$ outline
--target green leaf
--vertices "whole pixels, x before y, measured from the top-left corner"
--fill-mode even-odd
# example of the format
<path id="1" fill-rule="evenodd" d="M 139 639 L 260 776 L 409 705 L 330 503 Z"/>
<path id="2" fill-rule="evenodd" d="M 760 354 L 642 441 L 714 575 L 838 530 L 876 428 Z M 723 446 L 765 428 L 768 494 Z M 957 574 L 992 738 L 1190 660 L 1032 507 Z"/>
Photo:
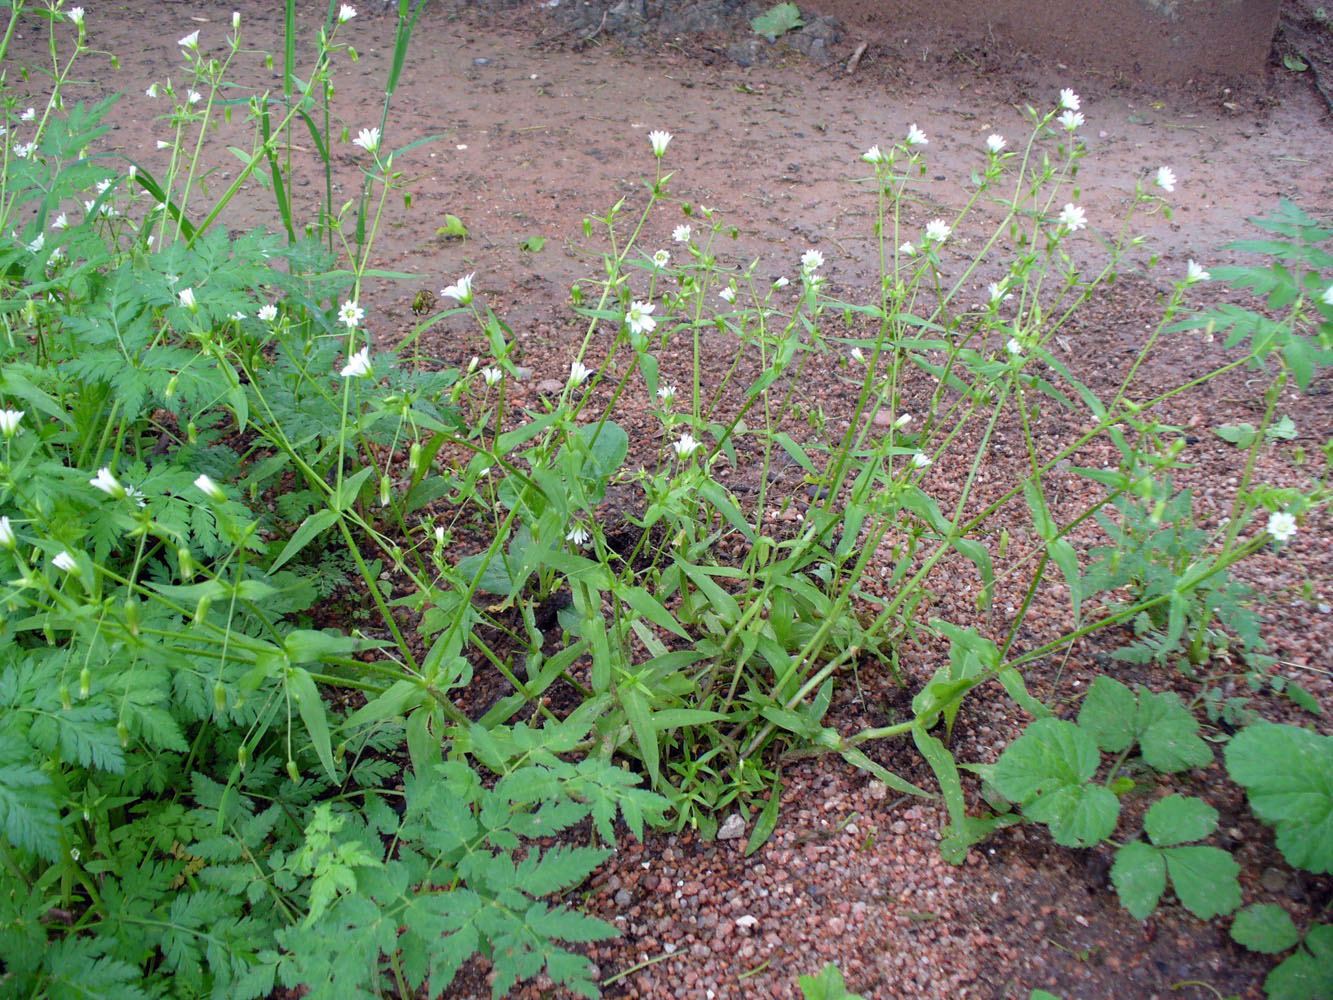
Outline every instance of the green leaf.
<path id="1" fill-rule="evenodd" d="M 1055 841 L 1063 846 L 1090 846 L 1108 837 L 1114 829 L 1120 810 L 1119 800 L 1108 788 L 1090 783 L 1100 761 L 1100 754 L 1091 737 L 1074 724 L 1064 720 L 1045 717 L 1030 724 L 1024 734 L 1004 751 L 996 765 L 993 777 L 995 787 L 1001 794 L 1020 805 L 1028 819 L 1047 824 Z"/>
<path id="2" fill-rule="evenodd" d="M 1254 904 L 1242 910 L 1236 915 L 1230 930 L 1231 937 L 1249 950 L 1267 954 L 1276 954 L 1294 946 L 1300 941 L 1300 935 L 1290 915 L 1280 905 L 1269 904 Z"/>
<path id="3" fill-rule="evenodd" d="M 541 251 L 547 241 L 546 238 L 538 236 L 530 236 L 519 242 L 519 249 L 526 252 L 535 253 Z"/>
<path id="4" fill-rule="evenodd" d="M 1111 869 L 1110 876 L 1122 905 L 1137 919 L 1144 920 L 1152 913 L 1165 890 L 1167 875 L 1166 864 L 1161 851 L 1142 841 L 1134 841 L 1119 849 Z"/>
<path id="5" fill-rule="evenodd" d="M 1240 867 L 1228 852 L 1219 848 L 1207 846 L 1168 847 L 1162 850 L 1175 892 L 1181 903 L 1193 914 L 1204 920 L 1230 912 L 1240 905 L 1242 898 L 1238 878 Z"/>
<path id="6" fill-rule="evenodd" d="M 1211 747 L 1198 736 L 1198 722 L 1190 712 L 1182 705 L 1178 696 L 1170 692 L 1158 694 L 1140 688 L 1138 710 L 1135 716 L 1135 724 L 1144 761 L 1157 770 L 1164 772 L 1176 772 L 1209 765 L 1214 759 Z"/>
<path id="7" fill-rule="evenodd" d="M 755 823 L 743 852 L 744 856 L 748 857 L 753 854 L 765 844 L 775 829 L 779 815 L 782 786 L 780 773 L 775 775 L 770 791 L 769 798 Z"/>
<path id="8" fill-rule="evenodd" d="M 755 32 L 768 38 L 770 42 L 775 41 L 777 37 L 803 25 L 797 5 L 785 1 L 776 5 L 765 12 L 753 18 L 750 23 Z"/>
<path id="9" fill-rule="evenodd" d="M 1137 736 L 1133 724 L 1136 708 L 1136 700 L 1129 688 L 1119 681 L 1104 675 L 1100 675 L 1094 679 L 1080 708 L 1077 725 L 1091 735 L 1101 749 L 1113 753 L 1122 752 L 1131 746 Z"/>
<path id="10" fill-rule="evenodd" d="M 1233 444 L 1242 449 L 1248 449 L 1258 437 L 1257 429 L 1251 424 L 1247 422 L 1233 425 L 1223 425 L 1214 429 L 1214 433 L 1226 441 Z"/>
<path id="11" fill-rule="evenodd" d="M 268 569 L 270 575 L 305 548 L 311 541 L 337 521 L 339 515 L 337 511 L 326 508 L 306 518 L 288 541 L 281 552 Z"/>
<path id="12" fill-rule="evenodd" d="M 445 220 L 445 224 L 437 229 L 437 235 L 461 238 L 466 238 L 468 234 L 468 230 L 457 216 L 452 214 L 446 213 Z"/>
<path id="13" fill-rule="evenodd" d="M 1268 1000 L 1324 1000 L 1333 995 L 1333 925 L 1320 924 L 1311 928 L 1302 947 L 1272 971 L 1266 979 L 1264 985 Z"/>
<path id="14" fill-rule="evenodd" d="M 829 962 L 817 976 L 802 975 L 798 976 L 798 984 L 805 1000 L 864 1000 L 859 995 L 847 993 L 844 977 L 836 965 Z"/>
<path id="15" fill-rule="evenodd" d="M 1145 832 L 1156 846 L 1163 847 L 1204 839 L 1217 828 L 1218 812 L 1201 799 L 1172 794 L 1156 802 L 1147 812 L 1144 817 Z"/>
<path id="16" fill-rule="evenodd" d="M 1275 826 L 1277 846 L 1290 864 L 1319 874 L 1333 872 L 1333 739 L 1295 726 L 1257 723 L 1240 732 L 1228 745 L 1225 752 L 1227 768 L 1232 778 L 1247 789 L 1251 807 L 1260 818 Z"/>
<path id="17" fill-rule="evenodd" d="M 304 668 L 296 667 L 290 671 L 288 683 L 292 698 L 297 702 L 299 712 L 309 734 L 317 754 L 331 781 L 336 783 L 338 779 L 334 765 L 329 731 L 324 704 L 314 680 Z"/>

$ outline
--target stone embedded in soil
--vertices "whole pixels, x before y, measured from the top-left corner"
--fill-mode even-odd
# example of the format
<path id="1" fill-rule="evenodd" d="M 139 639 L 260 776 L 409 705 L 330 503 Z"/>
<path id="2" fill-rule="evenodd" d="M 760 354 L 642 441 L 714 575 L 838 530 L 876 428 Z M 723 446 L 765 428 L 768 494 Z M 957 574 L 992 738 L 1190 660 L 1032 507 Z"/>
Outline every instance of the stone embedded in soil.
<path id="1" fill-rule="evenodd" d="M 744 835 L 746 823 L 743 817 L 738 813 L 733 813 L 726 818 L 720 826 L 717 833 L 717 840 L 726 840 L 737 839 Z"/>

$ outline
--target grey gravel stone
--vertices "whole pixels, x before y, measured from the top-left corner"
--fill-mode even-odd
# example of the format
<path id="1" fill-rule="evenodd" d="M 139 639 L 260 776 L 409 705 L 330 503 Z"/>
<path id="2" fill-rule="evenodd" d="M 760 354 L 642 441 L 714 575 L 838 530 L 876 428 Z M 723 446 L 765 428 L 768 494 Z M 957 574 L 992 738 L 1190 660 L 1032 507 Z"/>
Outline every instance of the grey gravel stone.
<path id="1" fill-rule="evenodd" d="M 744 818 L 738 813 L 733 813 L 726 818 L 719 827 L 717 835 L 717 840 L 725 840 L 738 839 L 744 835 L 746 826 Z"/>

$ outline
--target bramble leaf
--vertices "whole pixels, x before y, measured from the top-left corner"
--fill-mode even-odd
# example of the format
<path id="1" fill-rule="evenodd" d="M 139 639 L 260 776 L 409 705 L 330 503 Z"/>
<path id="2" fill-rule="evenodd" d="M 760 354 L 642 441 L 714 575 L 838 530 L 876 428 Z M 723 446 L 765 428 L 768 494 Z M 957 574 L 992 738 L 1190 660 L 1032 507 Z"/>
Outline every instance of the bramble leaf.
<path id="1" fill-rule="evenodd" d="M 1121 848 L 1117 853 L 1111 869 L 1110 876 L 1122 905 L 1137 919 L 1143 920 L 1152 913 L 1166 887 L 1167 871 L 1165 862 L 1160 851 L 1149 844 L 1135 840 Z"/>
<path id="2" fill-rule="evenodd" d="M 1277 846 L 1290 864 L 1317 873 L 1333 873 L 1333 739 L 1295 726 L 1257 723 L 1240 732 L 1226 748 L 1225 758 L 1231 778 L 1246 787 L 1253 812 L 1275 827 Z"/>
<path id="3" fill-rule="evenodd" d="M 1100 754 L 1091 737 L 1070 721 L 1048 718 L 1035 721 L 1001 756 L 994 770 L 994 785 L 1001 794 L 1020 805 L 1028 819 L 1047 824 L 1055 841 L 1063 846 L 1089 846 L 1110 835 L 1118 819 L 1120 804 L 1115 795 L 1104 786 L 1090 783 L 1100 761 Z"/>
<path id="4" fill-rule="evenodd" d="M 1275 954 L 1296 945 L 1300 939 L 1299 933 L 1289 914 L 1280 906 L 1271 903 L 1250 905 L 1236 915 L 1230 930 L 1231 937 L 1249 950 L 1269 954 Z"/>
<path id="5" fill-rule="evenodd" d="M 1156 802 L 1146 813 L 1144 819 L 1144 828 L 1152 842 L 1160 848 L 1203 839 L 1216 829 L 1218 812 L 1200 799 L 1173 794 Z"/>
<path id="6" fill-rule="evenodd" d="M 1208 846 L 1186 846 L 1161 849 L 1174 889 L 1183 906 L 1201 919 L 1206 920 L 1230 912 L 1240 905 L 1242 898 L 1238 878 L 1240 868 L 1228 851 Z"/>
<path id="7" fill-rule="evenodd" d="M 1311 928 L 1302 947 L 1272 971 L 1265 980 L 1265 989 L 1269 1000 L 1321 1000 L 1333 995 L 1333 925 L 1320 924 Z"/>
<path id="8" fill-rule="evenodd" d="M 1102 674 L 1094 680 L 1083 701 L 1078 716 L 1078 726 L 1090 734 L 1102 750 L 1113 753 L 1118 753 L 1128 748 L 1136 737 L 1133 722 L 1136 709 L 1135 696 L 1125 684 Z"/>

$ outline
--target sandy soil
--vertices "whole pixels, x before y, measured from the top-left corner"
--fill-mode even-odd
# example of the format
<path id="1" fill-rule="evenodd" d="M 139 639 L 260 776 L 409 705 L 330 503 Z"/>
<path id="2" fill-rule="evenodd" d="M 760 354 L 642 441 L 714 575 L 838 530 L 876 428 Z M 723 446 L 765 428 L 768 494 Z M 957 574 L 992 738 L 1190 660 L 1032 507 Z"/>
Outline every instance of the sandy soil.
<path id="1" fill-rule="evenodd" d="M 760 260 L 760 273 L 793 274 L 801 251 L 819 247 L 835 294 L 862 295 L 876 282 L 869 197 L 852 183 L 868 171 L 858 157 L 871 143 L 893 143 L 913 122 L 930 134 L 931 191 L 905 222 L 916 229 L 965 200 L 957 181 L 982 164 L 987 134 L 1025 135 L 1024 104 L 1048 109 L 1062 86 L 1079 90 L 1088 122 L 1079 196 L 1095 229 L 1113 229 L 1139 181 L 1168 163 L 1180 178 L 1171 219 L 1161 212 L 1138 223 L 1164 267 L 1129 275 L 1097 300 L 1069 340 L 1070 363 L 1108 378 L 1156 317 L 1157 301 L 1191 258 L 1212 266 L 1232 258 L 1222 244 L 1255 234 L 1245 220 L 1288 198 L 1318 217 L 1333 218 L 1330 121 L 1309 78 L 1278 70 L 1250 91 L 1144 92 L 1069 68 L 1019 59 L 1000 66 L 983 51 L 918 52 L 873 45 L 850 76 L 843 69 L 857 39 L 830 28 L 812 59 L 794 41 L 755 47 L 743 21 L 716 19 L 690 35 L 571 30 L 559 10 L 528 2 L 485 14 L 447 4 L 431 5 L 421 20 L 384 142 L 391 148 L 438 136 L 399 160 L 413 195 L 411 207 L 394 206 L 376 244 L 376 265 L 418 276 L 415 281 L 369 283 L 361 296 L 373 337 L 387 345 L 413 330 L 412 298 L 475 270 L 478 293 L 519 333 L 534 380 L 565 374 L 573 335 L 568 290 L 595 262 L 581 222 L 622 197 L 638 198 L 651 167 L 647 131 L 668 128 L 675 195 L 723 211 L 739 230 L 733 257 Z M 1061 850 L 1036 829 L 1006 831 L 972 853 L 961 871 L 942 863 L 935 848 L 943 813 L 936 803 L 903 802 L 837 761 L 804 762 L 790 769 L 780 830 L 764 850 L 745 860 L 738 841 L 709 843 L 689 834 L 625 841 L 579 901 L 623 930 L 622 940 L 589 950 L 612 997 L 792 997 L 796 976 L 835 959 L 866 997 L 1026 997 L 1033 987 L 1072 997 L 1258 996 L 1269 962 L 1233 946 L 1219 923 L 1203 925 L 1172 905 L 1140 924 L 1120 909 L 1106 879 L 1107 854 Z M 89 17 L 91 45 L 118 53 L 123 68 L 89 80 L 86 95 L 125 91 L 109 145 L 134 162 L 155 163 L 161 107 L 143 96 L 147 83 L 181 73 L 175 39 L 198 27 L 203 45 L 221 46 L 232 5 L 107 0 Z M 1245 865 L 1247 901 L 1281 898 L 1299 915 L 1326 905 L 1330 883 L 1290 872 L 1215 765 L 1190 779 L 1223 810 L 1222 839 Z M 1329 703 L 1330 617 L 1289 592 L 1266 610 L 1270 641 L 1284 666 Z M 353 24 L 361 60 L 337 69 L 337 107 L 351 131 L 378 121 L 394 20 L 367 10 Z M 1266 588 L 1291 588 L 1310 578 L 1321 601 L 1333 600 L 1326 520 L 1308 525 L 1287 560 L 1259 559 L 1249 572 Z M 864 675 L 841 695 L 832 715 L 847 731 L 898 717 L 904 696 L 888 678 Z M 1006 703 L 976 703 L 959 720 L 958 756 L 989 760 L 1019 731 Z M 1236 379 L 1174 412 L 1180 423 L 1251 419 L 1254 395 Z M 1333 432 L 1328 376 L 1307 397 L 1286 401 L 1307 449 Z M 1201 429 L 1186 478 L 1223 493 L 1234 453 Z M 1105 649 L 1086 648 L 1041 683 L 1042 693 L 1067 702 L 1104 662 Z M 426 353 L 454 365 L 483 350 L 481 340 L 459 320 L 429 332 Z M 241 3 L 248 39 L 257 49 L 276 49 L 282 26 L 273 4 Z M 1218 349 L 1184 338 L 1162 360 L 1164 378 Z M 890 745 L 874 755 L 912 780 L 931 780 L 914 752 Z M 972 584 L 960 578 L 932 611 L 966 621 Z M 276 86 L 276 77 L 253 55 L 233 75 L 249 87 Z M 474 963 L 446 996 L 486 994 L 484 963 Z M 233 230 L 270 222 L 259 194 L 229 222 Z M 904 651 L 910 677 L 928 676 L 939 648 Z M 810 393 L 837 399 L 836 372 L 813 374 Z M 655 219 L 645 246 L 670 246 L 671 217 Z M 1187 690 L 1178 677 L 1121 671 L 1120 677 Z M 447 212 L 467 225 L 466 241 L 437 234 Z M 337 154 L 350 193 L 358 150 L 346 145 Z M 957 264 L 976 248 L 970 233 L 949 244 Z M 1271 458 L 1273 477 L 1290 476 L 1289 449 Z M 1092 237 L 1078 246 L 1090 268 L 1102 254 Z M 322 4 L 307 5 L 303 31 L 323 20 Z M 217 181 L 226 183 L 235 160 L 217 156 Z M 537 254 L 518 247 L 533 235 L 549 241 Z M 537 983 L 514 995 L 551 996 Z M 978 302 L 993 274 L 976 275 Z M 519 387 L 516 408 L 534 398 Z"/>

